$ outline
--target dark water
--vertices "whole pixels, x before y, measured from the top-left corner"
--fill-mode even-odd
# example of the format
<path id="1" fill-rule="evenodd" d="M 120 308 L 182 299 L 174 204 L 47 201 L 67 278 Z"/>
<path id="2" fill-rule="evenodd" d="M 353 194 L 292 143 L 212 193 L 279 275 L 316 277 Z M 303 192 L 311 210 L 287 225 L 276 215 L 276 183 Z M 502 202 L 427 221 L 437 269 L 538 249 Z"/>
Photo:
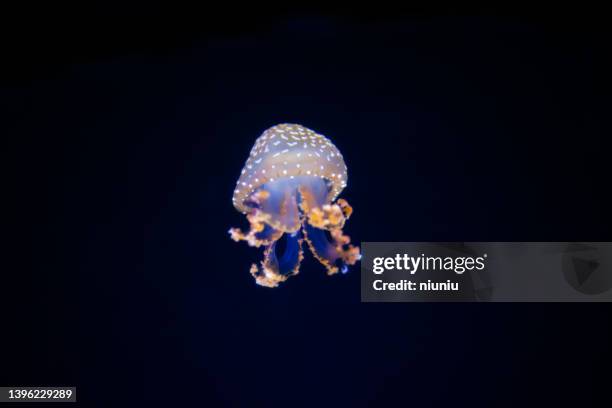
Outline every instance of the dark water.
<path id="1" fill-rule="evenodd" d="M 139 52 L 128 48 L 83 58 L 17 79 L 2 91 L 8 127 L 12 198 L 18 198 L 18 210 L 7 214 L 18 225 L 8 233 L 7 267 L 2 268 L 6 348 L 0 372 L 4 385 L 77 385 L 82 406 L 228 406 L 432 406 L 436 405 L 521 406 L 567 402 L 588 406 L 605 394 L 607 383 L 596 371 L 608 369 L 611 307 L 600 304 L 361 304 L 358 270 L 329 278 L 315 260 L 306 256 L 301 274 L 275 290 L 255 286 L 247 270 L 262 252 L 228 240 L 227 228 L 247 224 L 230 202 L 236 179 L 255 139 L 265 128 L 281 122 L 299 123 L 325 134 L 341 149 L 349 169 L 349 184 L 342 196 L 356 209 L 345 230 L 356 241 L 583 241 L 610 240 L 609 184 L 604 135 L 609 135 L 609 99 L 601 86 L 609 70 L 603 39 L 588 31 L 544 27 L 536 22 L 480 16 L 365 21 L 312 17 L 287 17 L 263 29 L 184 40 Z"/>

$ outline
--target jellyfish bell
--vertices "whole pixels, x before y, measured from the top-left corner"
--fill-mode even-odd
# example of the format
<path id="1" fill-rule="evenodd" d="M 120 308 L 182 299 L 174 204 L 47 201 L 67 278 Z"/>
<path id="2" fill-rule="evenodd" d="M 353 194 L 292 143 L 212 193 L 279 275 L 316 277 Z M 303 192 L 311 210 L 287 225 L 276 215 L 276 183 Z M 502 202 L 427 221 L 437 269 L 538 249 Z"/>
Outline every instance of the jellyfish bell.
<path id="1" fill-rule="evenodd" d="M 229 232 L 234 241 L 244 240 L 253 247 L 265 247 L 263 260 L 260 265 L 252 264 L 250 271 L 258 284 L 274 288 L 289 277 L 298 273 L 303 256 L 303 246 L 304 240 L 315 258 L 323 264 L 330 275 L 340 271 L 344 272 L 360 258 L 359 248 L 350 244 L 350 238 L 342 233 L 342 228 L 352 212 L 350 205 L 343 199 L 336 199 L 347 183 L 347 168 L 340 152 L 328 138 L 297 124 L 279 124 L 268 129 L 257 139 L 242 170 L 233 195 L 233 204 L 236 209 L 246 215 L 251 227 L 247 233 L 233 227 Z M 276 253 L 280 238 L 285 240 L 282 256 Z"/>

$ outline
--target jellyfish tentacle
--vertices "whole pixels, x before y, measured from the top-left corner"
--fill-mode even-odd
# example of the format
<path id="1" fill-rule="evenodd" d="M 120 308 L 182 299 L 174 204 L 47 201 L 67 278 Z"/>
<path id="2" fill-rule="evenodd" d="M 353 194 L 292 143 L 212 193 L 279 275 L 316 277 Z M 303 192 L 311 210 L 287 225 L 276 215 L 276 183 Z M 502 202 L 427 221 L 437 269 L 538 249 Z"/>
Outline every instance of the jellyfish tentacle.
<path id="1" fill-rule="evenodd" d="M 338 199 L 336 202 L 337 204 L 340 208 L 345 218 L 345 220 L 348 220 L 352 214 L 353 213 L 353 209 L 345 199 Z"/>
<path id="2" fill-rule="evenodd" d="M 328 202 L 329 190 L 326 184 L 321 180 L 316 180 L 319 182 L 313 182 L 307 185 L 302 184 L 299 188 L 300 198 L 300 208 L 305 217 L 312 226 L 323 229 L 342 228 L 352 213 L 352 209 L 346 200 L 340 199 L 335 203 Z"/>
<path id="3" fill-rule="evenodd" d="M 314 257 L 322 264 L 326 267 L 328 275 L 336 274 L 341 268 L 342 272 L 346 272 L 346 266 L 355 264 L 360 258 L 360 248 L 350 244 L 350 237 L 344 234 L 340 228 L 335 228 L 328 231 L 330 236 L 331 240 L 326 236 L 326 230 L 315 227 L 304 221 L 304 237 Z"/>
<path id="4" fill-rule="evenodd" d="M 306 215 L 307 220 L 309 224 L 317 228 L 330 230 L 332 229 L 343 228 L 346 221 L 352 213 L 352 208 L 345 199 L 339 199 L 336 203 L 328 204 L 318 207 L 310 208 L 308 204 L 303 205 L 302 209 Z"/>
<path id="5" fill-rule="evenodd" d="M 250 224 L 250 230 L 246 233 L 239 228 L 232 228 L 228 231 L 232 240 L 237 242 L 242 241 L 246 241 L 250 246 L 257 247 L 264 245 L 269 245 L 280 238 L 284 232 L 276 229 L 266 223 L 269 218 L 268 215 L 258 210 L 255 210 L 246 216 Z"/>
<path id="6" fill-rule="evenodd" d="M 269 245 L 280 238 L 284 232 L 274 228 L 269 225 L 270 215 L 260 209 L 263 203 L 268 200 L 270 196 L 269 192 L 262 190 L 258 190 L 250 196 L 248 202 L 252 209 L 247 216 L 250 226 L 249 230 L 246 234 L 240 228 L 230 228 L 229 232 L 231 239 L 237 242 L 242 240 L 246 241 L 250 246 L 257 247 L 264 245 Z"/>
<path id="7" fill-rule="evenodd" d="M 298 274 L 300 265 L 303 258 L 302 244 L 303 240 L 298 232 L 293 234 L 285 234 L 287 245 L 283 254 L 279 259 L 276 253 L 276 244 L 278 240 L 269 245 L 264 252 L 264 259 L 261 263 L 261 268 L 254 264 L 251 267 L 250 273 L 255 279 L 257 284 L 268 287 L 277 287 L 279 283 L 283 282 L 291 276 Z"/>

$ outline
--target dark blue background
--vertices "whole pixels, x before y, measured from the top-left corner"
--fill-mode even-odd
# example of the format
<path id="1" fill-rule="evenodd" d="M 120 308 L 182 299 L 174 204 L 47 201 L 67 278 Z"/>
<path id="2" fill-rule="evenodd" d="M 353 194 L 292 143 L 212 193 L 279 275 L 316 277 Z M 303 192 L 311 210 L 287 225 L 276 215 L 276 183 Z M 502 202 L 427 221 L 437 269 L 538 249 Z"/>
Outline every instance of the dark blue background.
<path id="1" fill-rule="evenodd" d="M 610 100 L 603 81 L 610 71 L 605 38 L 587 25 L 571 26 L 515 16 L 389 16 L 374 19 L 289 15 L 248 25 L 249 14 L 238 18 L 245 27 L 226 30 L 220 21 L 210 31 L 186 30 L 168 40 L 151 21 L 141 31 L 124 22 L 118 33 L 69 31 L 45 41 L 45 29 L 11 56 L 16 59 L 28 54 L 25 45 L 39 44 L 40 61 L 31 55 L 6 77 L 1 106 L 6 115 L 8 191 L 18 206 L 6 215 L 13 221 L 3 274 L 4 351 L 0 380 L 7 385 L 77 385 L 81 406 L 195 406 L 285 407 L 296 406 L 528 406 L 568 403 L 609 406 L 610 306 L 599 304 L 360 304 L 358 269 L 344 276 L 325 277 L 323 268 L 308 256 L 299 275 L 275 290 L 256 286 L 247 271 L 263 252 L 229 240 L 227 229 L 247 224 L 231 205 L 236 179 L 254 141 L 265 128 L 281 122 L 297 122 L 329 136 L 343 153 L 349 169 L 349 184 L 343 195 L 356 209 L 346 229 L 355 241 L 523 241 L 610 240 L 609 157 L 603 138 L 609 135 Z M 67 38 L 77 41 L 54 49 L 46 45 Z"/>

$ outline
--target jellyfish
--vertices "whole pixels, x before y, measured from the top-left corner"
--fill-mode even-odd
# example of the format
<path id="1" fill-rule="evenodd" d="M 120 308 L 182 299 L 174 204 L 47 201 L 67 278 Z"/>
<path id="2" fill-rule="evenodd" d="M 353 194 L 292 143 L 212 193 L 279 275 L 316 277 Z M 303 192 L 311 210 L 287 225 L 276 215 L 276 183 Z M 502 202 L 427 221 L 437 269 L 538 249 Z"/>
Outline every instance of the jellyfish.
<path id="1" fill-rule="evenodd" d="M 268 129 L 256 140 L 240 176 L 233 194 L 233 206 L 245 215 L 250 225 L 250 229 L 246 233 L 236 227 L 229 230 L 230 237 L 236 242 L 245 241 L 252 247 L 264 247 L 264 256 L 259 265 L 253 264 L 249 270 L 257 284 L 268 287 L 275 287 L 298 273 L 303 256 L 304 241 L 318 262 L 325 266 L 328 275 L 347 272 L 348 265 L 354 265 L 360 258 L 360 248 L 350 244 L 350 238 L 341 231 L 353 210 L 345 199 L 335 200 L 347 184 L 347 168 L 340 152 L 328 138 L 298 124 L 279 124 Z"/>

